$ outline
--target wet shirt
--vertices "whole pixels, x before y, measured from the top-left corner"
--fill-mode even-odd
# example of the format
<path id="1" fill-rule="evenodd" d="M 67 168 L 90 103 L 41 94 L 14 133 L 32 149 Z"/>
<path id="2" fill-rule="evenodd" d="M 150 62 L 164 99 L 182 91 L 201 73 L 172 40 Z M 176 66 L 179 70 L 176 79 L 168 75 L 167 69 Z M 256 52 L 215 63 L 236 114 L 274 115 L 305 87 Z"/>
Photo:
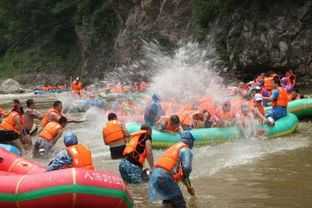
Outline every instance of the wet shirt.
<path id="1" fill-rule="evenodd" d="M 46 171 L 50 171 L 62 169 L 66 166 L 71 165 L 72 165 L 73 160 L 71 156 L 67 150 L 62 150 L 55 156 L 53 160 L 49 165 Z"/>

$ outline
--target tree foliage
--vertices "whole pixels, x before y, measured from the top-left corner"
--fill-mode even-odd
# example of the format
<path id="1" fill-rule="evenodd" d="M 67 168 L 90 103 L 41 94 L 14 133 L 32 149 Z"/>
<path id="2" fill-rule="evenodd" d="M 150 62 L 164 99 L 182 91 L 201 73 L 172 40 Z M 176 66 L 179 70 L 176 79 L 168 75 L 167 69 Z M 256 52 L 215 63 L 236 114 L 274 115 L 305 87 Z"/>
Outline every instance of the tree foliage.
<path id="1" fill-rule="evenodd" d="M 34 46 L 39 47 L 44 51 L 46 50 L 53 53 L 64 54 L 70 48 L 77 43 L 76 26 L 87 24 L 91 25 L 95 28 L 98 38 L 109 41 L 113 37 L 116 26 L 115 24 L 116 20 L 114 12 L 111 8 L 108 0 L 21 0 L 0 0 L 0 56 L 9 50 L 13 50 L 22 51 Z"/>

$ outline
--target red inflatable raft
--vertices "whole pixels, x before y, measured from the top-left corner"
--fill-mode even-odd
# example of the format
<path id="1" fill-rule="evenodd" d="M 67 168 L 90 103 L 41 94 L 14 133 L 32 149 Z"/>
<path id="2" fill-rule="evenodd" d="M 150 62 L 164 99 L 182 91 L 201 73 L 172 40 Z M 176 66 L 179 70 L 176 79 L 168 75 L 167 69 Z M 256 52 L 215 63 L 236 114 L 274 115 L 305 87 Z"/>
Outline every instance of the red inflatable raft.
<path id="1" fill-rule="evenodd" d="M 86 208 L 112 208 L 118 207 L 122 208 L 133 207 L 133 200 L 131 195 L 121 178 L 114 174 L 93 170 L 71 168 L 56 171 L 46 172 L 44 167 L 40 165 L 15 155 L 10 152 L 0 148 L 0 208 Z"/>

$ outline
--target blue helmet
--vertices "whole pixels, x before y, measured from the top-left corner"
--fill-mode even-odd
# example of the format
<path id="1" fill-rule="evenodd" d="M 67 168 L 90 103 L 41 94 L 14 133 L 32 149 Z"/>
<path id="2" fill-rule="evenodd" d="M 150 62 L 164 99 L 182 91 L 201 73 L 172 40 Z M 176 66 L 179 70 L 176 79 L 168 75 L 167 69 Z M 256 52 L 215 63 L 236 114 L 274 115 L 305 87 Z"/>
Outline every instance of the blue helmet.
<path id="1" fill-rule="evenodd" d="M 195 139 L 192 134 L 189 130 L 187 130 L 181 135 L 180 140 L 182 142 L 184 142 L 188 144 L 190 149 L 192 149 L 194 145 L 194 141 Z"/>
<path id="2" fill-rule="evenodd" d="M 64 137 L 64 144 L 67 148 L 69 146 L 78 144 L 78 140 L 77 136 L 73 133 L 69 132 L 70 133 L 66 133 Z"/>
<path id="3" fill-rule="evenodd" d="M 152 100 L 155 101 L 160 101 L 161 100 L 159 96 L 158 95 L 154 93 L 152 96 Z"/>

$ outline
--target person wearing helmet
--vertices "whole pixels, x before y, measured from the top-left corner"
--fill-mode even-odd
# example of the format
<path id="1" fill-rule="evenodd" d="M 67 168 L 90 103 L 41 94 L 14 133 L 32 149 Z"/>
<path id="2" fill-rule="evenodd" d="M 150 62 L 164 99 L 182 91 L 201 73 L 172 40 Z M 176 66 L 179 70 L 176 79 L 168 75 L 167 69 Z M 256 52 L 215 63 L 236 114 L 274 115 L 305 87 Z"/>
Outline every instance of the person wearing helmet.
<path id="1" fill-rule="evenodd" d="M 82 168 L 91 169 L 93 170 L 94 168 L 92 160 L 92 154 L 88 147 L 82 144 L 78 144 L 78 140 L 77 136 L 73 133 L 69 132 L 64 137 L 64 141 L 65 149 L 56 154 L 54 158 L 50 163 L 46 171 L 50 171 L 62 169 L 67 168 Z"/>
<path id="2" fill-rule="evenodd" d="M 265 113 L 265 110 L 263 104 L 262 106 L 263 96 L 261 94 L 257 93 L 254 97 L 254 100 L 251 102 L 250 107 L 251 105 L 251 109 L 256 119 L 257 118 L 260 122 L 262 124 L 263 124 L 267 122 L 267 120 L 265 116 L 264 117 Z"/>
<path id="3" fill-rule="evenodd" d="M 183 133 L 183 130 L 180 123 L 180 119 L 179 119 L 178 115 L 166 115 L 168 116 L 164 116 L 156 122 L 156 124 L 155 128 L 160 131 L 172 133 L 170 134 L 175 135 L 177 131 L 178 132 L 181 134 Z"/>
<path id="4" fill-rule="evenodd" d="M 240 112 L 236 114 L 235 119 L 244 137 L 247 138 L 250 134 L 255 135 L 256 131 L 256 125 L 254 121 L 254 117 L 252 113 L 250 111 L 249 105 L 246 103 L 242 103 L 244 104 L 241 104 Z"/>
<path id="5" fill-rule="evenodd" d="M 154 126 L 155 124 L 161 117 L 164 113 L 164 112 L 159 102 L 160 101 L 160 97 L 157 94 L 153 94 L 152 99 L 152 101 L 148 103 L 145 109 L 144 114 L 144 118 L 145 124 L 147 124 L 151 126 Z"/>
<path id="6" fill-rule="evenodd" d="M 81 82 L 79 77 L 77 77 L 76 80 L 73 81 L 71 86 L 73 95 L 77 96 L 81 96 L 82 84 L 82 82 Z"/>
<path id="7" fill-rule="evenodd" d="M 155 164 L 152 172 L 150 176 L 148 187 L 148 196 L 149 202 L 152 202 L 162 200 L 163 205 L 170 205 L 175 208 L 181 208 L 186 207 L 186 203 L 182 193 L 178 184 L 181 180 L 185 186 L 186 185 L 188 192 L 193 196 L 195 195 L 195 191 L 190 182 L 189 177 L 192 171 L 192 164 L 193 156 L 192 149 L 194 145 L 194 141 L 195 139 L 190 131 L 186 130 L 181 136 L 179 142 L 172 146 L 163 153 Z"/>
<path id="8" fill-rule="evenodd" d="M 235 122 L 235 116 L 234 116 L 232 107 L 231 102 L 230 100 L 225 100 L 222 104 L 222 106 L 217 109 L 216 114 L 217 126 L 220 127 L 233 126 Z"/>

